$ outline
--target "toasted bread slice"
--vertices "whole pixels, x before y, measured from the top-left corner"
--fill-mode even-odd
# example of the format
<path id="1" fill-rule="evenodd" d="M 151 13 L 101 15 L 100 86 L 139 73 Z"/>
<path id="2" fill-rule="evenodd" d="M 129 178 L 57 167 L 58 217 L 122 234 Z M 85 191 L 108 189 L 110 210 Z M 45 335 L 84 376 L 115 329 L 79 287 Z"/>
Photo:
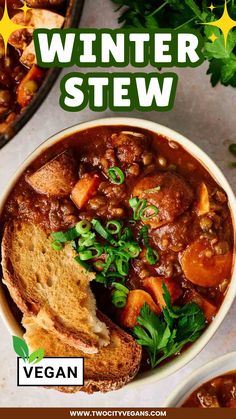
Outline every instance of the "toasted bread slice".
<path id="1" fill-rule="evenodd" d="M 45 194 L 48 196 L 52 196 L 63 197 L 68 196 L 71 192 L 75 184 L 78 179 L 77 166 L 75 159 L 70 151 L 65 151 L 51 160 L 35 172 L 27 177 L 28 183 L 39 193 Z"/>
<path id="2" fill-rule="evenodd" d="M 100 347 L 109 343 L 109 333 L 106 325 L 96 317 L 96 303 L 89 284 L 94 275 L 85 271 L 74 259 L 75 252 L 69 243 L 60 251 L 53 250 L 51 246 L 52 241 L 41 227 L 30 223 L 22 222 L 17 222 L 6 225 L 2 242 L 2 262 L 4 282 L 7 286 L 13 299 L 23 313 L 27 315 L 34 315 L 36 321 L 45 328 L 54 332 L 63 340 L 85 352 L 96 353 Z"/>
<path id="3" fill-rule="evenodd" d="M 108 346 L 101 348 L 99 352 L 95 354 L 85 354 L 63 342 L 51 332 L 44 329 L 38 325 L 33 317 L 24 317 L 23 324 L 26 329 L 24 338 L 32 352 L 41 347 L 45 350 L 45 356 L 55 357 L 59 356 L 64 357 L 84 357 L 84 373 L 85 385 L 82 387 L 75 386 L 69 387 L 55 387 L 57 390 L 69 393 L 74 393 L 80 391 L 91 393 L 99 391 L 104 392 L 115 390 L 120 388 L 132 380 L 138 372 L 140 364 L 142 351 L 140 347 L 131 336 L 114 324 L 107 318 L 103 315 L 99 314 L 100 319 L 105 322 L 110 332 L 110 343 Z"/>

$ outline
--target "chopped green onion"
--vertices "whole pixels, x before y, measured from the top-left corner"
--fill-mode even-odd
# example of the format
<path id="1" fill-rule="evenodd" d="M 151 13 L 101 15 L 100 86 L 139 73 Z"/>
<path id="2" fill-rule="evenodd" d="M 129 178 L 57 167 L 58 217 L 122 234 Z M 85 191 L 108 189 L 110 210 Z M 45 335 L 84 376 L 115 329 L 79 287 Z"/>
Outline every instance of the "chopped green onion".
<path id="1" fill-rule="evenodd" d="M 78 263 L 87 271 L 91 272 L 92 270 L 92 269 L 89 264 L 88 264 L 82 260 L 81 260 L 79 256 L 77 256 L 73 259 Z"/>
<path id="2" fill-rule="evenodd" d="M 137 197 L 134 197 L 129 200 L 129 204 L 132 209 L 135 209 L 137 207 L 139 200 Z"/>
<path id="3" fill-rule="evenodd" d="M 65 243 L 67 240 L 67 239 L 64 232 L 53 232 L 52 234 L 51 232 L 51 237 L 56 241 L 61 243 Z"/>
<path id="4" fill-rule="evenodd" d="M 93 258 L 97 258 L 101 256 L 103 253 L 103 248 L 102 246 L 98 244 L 93 244 L 95 245 L 89 248 L 89 249 L 92 253 L 93 254 Z"/>
<path id="5" fill-rule="evenodd" d="M 131 207 L 133 210 L 133 217 L 135 221 L 136 221 L 140 220 L 142 211 L 146 208 L 147 204 L 147 200 L 146 199 L 142 199 L 140 200 L 136 197 L 129 199 L 129 203 Z"/>
<path id="6" fill-rule="evenodd" d="M 134 211 L 134 220 L 140 220 L 141 216 L 141 215 L 146 207 L 147 205 L 147 200 L 145 199 L 141 199 L 138 204 L 135 210 Z"/>
<path id="7" fill-rule="evenodd" d="M 121 291 L 126 295 L 128 295 L 129 291 L 129 289 L 127 287 L 120 283 L 114 282 L 116 283 L 112 283 L 112 286 L 117 290 Z"/>
<path id="8" fill-rule="evenodd" d="M 129 241 L 133 239 L 133 235 L 132 231 L 130 227 L 125 227 L 121 236 L 120 237 L 121 242 L 122 240 L 125 241 Z"/>
<path id="9" fill-rule="evenodd" d="M 106 229 L 109 233 L 113 235 L 117 234 L 121 231 L 122 227 L 122 226 L 121 222 L 120 222 L 116 220 L 113 220 L 109 221 L 106 225 Z"/>
<path id="10" fill-rule="evenodd" d="M 142 210 L 140 214 L 140 218 L 145 221 L 146 221 L 154 217 L 158 214 L 159 211 L 157 207 L 153 205 L 149 205 L 147 206 Z M 148 214 L 149 211 L 153 211 L 150 215 L 146 215 L 144 214 Z"/>
<path id="11" fill-rule="evenodd" d="M 125 177 L 125 176 L 122 170 L 118 167 L 115 167 L 115 166 L 108 169 L 108 174 L 110 179 L 112 183 L 119 185 L 123 183 L 124 183 Z"/>
<path id="12" fill-rule="evenodd" d="M 109 238 L 109 234 L 99 221 L 95 219 L 93 219 L 92 222 L 92 224 L 96 232 L 102 237 L 107 240 Z"/>
<path id="13" fill-rule="evenodd" d="M 116 271 L 117 272 L 107 272 L 106 277 L 109 279 L 116 278 L 114 279 L 119 278 L 119 280 L 124 280 L 124 279 L 123 275 L 122 275 Z"/>
<path id="14" fill-rule="evenodd" d="M 91 250 L 83 250 L 85 251 L 80 251 L 79 254 L 80 260 L 85 261 L 92 259 L 93 259 L 93 255 Z"/>
<path id="15" fill-rule="evenodd" d="M 84 233 L 83 237 L 80 238 L 78 242 L 79 246 L 82 247 L 87 247 L 91 246 L 95 243 L 95 239 L 96 239 L 95 233 L 89 232 L 85 234 Z"/>
<path id="16" fill-rule="evenodd" d="M 100 261 L 102 260 L 98 260 L 94 262 L 93 265 L 97 270 L 103 270 L 104 266 L 104 262 Z"/>
<path id="17" fill-rule="evenodd" d="M 146 258 L 147 262 L 151 265 L 155 265 L 158 261 L 159 260 L 159 256 L 158 252 L 153 249 L 149 246 L 148 248 L 147 246 L 146 253 Z"/>
<path id="18" fill-rule="evenodd" d="M 154 205 L 147 205 L 147 201 L 146 199 L 142 199 L 140 200 L 136 197 L 129 199 L 129 203 L 134 212 L 133 217 L 135 221 L 137 221 L 141 219 L 145 221 L 150 219 L 156 215 L 157 215 L 159 211 L 157 207 Z M 152 210 L 152 212 L 150 215 L 146 215 L 148 211 L 149 211 Z"/>
<path id="19" fill-rule="evenodd" d="M 79 252 L 80 259 L 83 261 L 92 259 L 101 256 L 103 252 L 103 247 L 97 244 L 94 245 L 94 246 L 87 249 Z"/>
<path id="20" fill-rule="evenodd" d="M 146 225 L 144 226 L 140 229 L 138 240 L 141 241 L 143 239 L 144 244 L 147 248 L 149 245 L 149 238 L 148 236 L 149 226 Z"/>
<path id="21" fill-rule="evenodd" d="M 123 308 L 126 305 L 127 297 L 129 293 L 129 289 L 123 285 L 119 283 L 112 283 L 112 285 L 115 289 L 112 294 L 112 304 L 119 308 Z"/>
<path id="22" fill-rule="evenodd" d="M 75 228 L 77 232 L 81 235 L 83 235 L 87 233 L 91 230 L 91 223 L 89 221 L 85 220 L 82 220 L 76 224 Z"/>
<path id="23" fill-rule="evenodd" d="M 137 258 L 141 251 L 141 249 L 138 244 L 134 243 L 128 243 L 127 248 L 127 250 L 131 258 Z"/>
<path id="24" fill-rule="evenodd" d="M 158 186 L 150 189 L 148 189 L 143 192 L 148 193 L 153 193 L 158 192 L 162 189 L 160 188 L 162 187 Z"/>
<path id="25" fill-rule="evenodd" d="M 51 233 L 52 238 L 56 241 L 63 243 L 68 242 L 66 241 L 71 241 L 75 239 L 79 236 L 79 234 L 74 227 L 64 232 L 55 232 Z"/>
<path id="26" fill-rule="evenodd" d="M 101 274 L 97 274 L 95 278 L 95 281 L 99 283 L 101 283 L 105 285 L 106 285 L 106 277 Z"/>
<path id="27" fill-rule="evenodd" d="M 103 273 L 105 274 L 109 269 L 114 261 L 115 257 L 114 259 L 114 255 L 108 254 L 107 255 L 106 260 L 104 264 L 104 266 Z"/>
<path id="28" fill-rule="evenodd" d="M 124 308 L 126 304 L 126 299 L 124 298 L 117 298 L 113 296 L 112 297 L 112 301 L 113 305 L 117 308 Z"/>
<path id="29" fill-rule="evenodd" d="M 62 243 L 58 241 L 54 241 L 51 245 L 51 246 L 53 249 L 54 250 L 58 251 L 62 250 L 63 246 L 63 245 Z"/>
<path id="30" fill-rule="evenodd" d="M 122 259 L 127 262 L 129 261 L 130 257 L 130 256 L 126 250 L 124 247 L 124 249 L 120 248 L 118 249 L 113 249 L 113 253 L 115 257 L 116 256 Z"/>
<path id="31" fill-rule="evenodd" d="M 119 292 L 120 291 L 115 291 L 112 295 L 112 303 L 115 307 L 120 308 L 121 308 L 125 307 L 126 303 L 126 298 L 124 294 Z"/>
<path id="32" fill-rule="evenodd" d="M 128 275 L 129 267 L 128 262 L 125 260 L 121 258 L 117 258 L 119 259 L 116 259 L 116 263 L 117 269 L 120 274 L 124 276 L 127 276 Z"/>

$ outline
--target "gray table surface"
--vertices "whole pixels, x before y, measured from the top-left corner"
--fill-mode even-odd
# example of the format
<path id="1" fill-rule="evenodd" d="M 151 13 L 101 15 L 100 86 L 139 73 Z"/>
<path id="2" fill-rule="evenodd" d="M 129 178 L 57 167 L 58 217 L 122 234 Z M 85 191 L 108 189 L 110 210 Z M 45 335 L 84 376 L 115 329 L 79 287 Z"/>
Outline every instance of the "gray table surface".
<path id="1" fill-rule="evenodd" d="M 22 406 L 90 407 L 94 406 L 113 407 L 156 407 L 161 406 L 169 392 L 190 373 L 200 366 L 220 355 L 236 350 L 236 329 L 235 324 L 236 310 L 235 302 L 222 325 L 203 351 L 188 365 L 170 377 L 154 384 L 147 385 L 143 388 L 125 388 L 112 393 L 89 396 L 82 393 L 72 395 L 62 394 L 55 391 L 38 388 L 16 388 L 16 358 L 12 348 L 11 337 L 0 319 L 1 362 L 0 375 L 0 406 Z M 171 112 L 161 113 L 152 112 L 148 113 L 133 112 L 128 114 L 123 113 L 116 116 L 136 116 L 159 122 L 184 134 L 201 147 L 217 163 L 224 173 L 236 192 L 236 169 L 229 169 L 228 164 L 231 158 L 226 146 L 232 141 L 236 141 L 236 119 L 235 115 L 236 95 L 236 90 L 219 86 L 213 89 L 206 74 L 207 66 L 203 65 L 196 69 L 178 69 L 179 81 L 175 106 Z M 30 153 L 41 143 L 50 136 L 60 130 L 80 122 L 114 114 L 109 110 L 99 114 L 86 109 L 78 113 L 67 113 L 59 108 L 58 102 L 59 94 L 59 79 L 48 97 L 36 114 L 24 128 L 5 148 L 0 151 L 0 194 L 16 169 L 26 157 Z M 81 23 L 81 27 L 117 27 L 116 18 L 113 6 L 109 0 L 86 0 Z"/>

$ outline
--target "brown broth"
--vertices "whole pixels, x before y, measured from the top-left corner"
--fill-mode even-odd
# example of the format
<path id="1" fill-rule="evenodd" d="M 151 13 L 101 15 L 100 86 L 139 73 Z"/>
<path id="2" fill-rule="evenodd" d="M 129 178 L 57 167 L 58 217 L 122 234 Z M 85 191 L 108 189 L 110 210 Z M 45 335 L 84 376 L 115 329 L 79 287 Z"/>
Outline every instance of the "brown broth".
<path id="1" fill-rule="evenodd" d="M 182 223 L 182 215 L 177 218 L 177 223 L 168 223 L 164 230 L 164 234 L 169 234 L 171 241 L 176 237 L 184 237 L 184 248 L 205 233 L 201 229 L 194 207 L 199 186 L 203 181 L 207 186 L 210 195 L 215 199 L 216 191 L 222 192 L 222 188 L 216 182 L 203 165 L 192 156 L 180 145 L 162 136 L 140 128 L 123 126 L 103 126 L 84 130 L 64 138 L 42 152 L 29 166 L 16 183 L 8 198 L 1 218 L 0 231 L 2 236 L 5 223 L 17 220 L 27 220 L 41 225 L 49 233 L 53 230 L 65 230 L 68 226 L 61 221 L 57 228 L 52 229 L 50 222 L 50 211 L 55 202 L 55 198 L 48 198 L 44 195 L 38 193 L 27 183 L 27 177 L 53 158 L 67 149 L 71 149 L 77 161 L 83 165 L 83 170 L 87 173 L 97 172 L 105 184 L 109 182 L 106 175 L 101 169 L 100 163 L 106 152 L 107 148 L 111 148 L 111 136 L 127 130 L 143 134 L 147 139 L 144 151 L 152 154 L 154 168 L 152 173 L 161 172 L 177 173 L 187 180 L 193 191 L 194 195 L 193 202 L 183 215 L 187 219 Z M 195 285 L 187 280 L 180 268 L 179 260 L 182 254 L 183 248 L 179 251 L 174 250 L 169 247 L 165 249 L 159 246 L 161 239 L 160 234 L 162 228 L 150 231 L 150 242 L 154 248 L 157 247 L 160 258 L 160 263 L 147 267 L 143 260 L 132 263 L 126 285 L 131 289 L 143 289 L 142 271 L 147 268 L 150 276 L 158 277 L 163 276 L 168 277 L 167 273 L 170 266 L 174 267 L 171 276 L 182 290 L 182 294 L 174 303 L 181 305 L 189 301 L 192 292 L 197 292 L 202 298 L 206 298 L 216 308 L 215 313 L 219 309 L 226 293 L 227 284 L 223 290 L 220 286 L 208 288 Z M 215 234 L 219 241 L 228 241 L 229 251 L 233 252 L 233 229 L 230 211 L 226 200 L 218 205 L 218 209 L 215 213 L 218 224 Z M 137 177 L 127 176 L 125 184 L 125 194 L 119 201 L 125 212 L 123 219 L 125 226 L 132 215 L 132 211 L 129 207 L 128 202 L 135 184 L 144 177 L 147 168 L 139 161 L 140 173 Z M 94 283 L 93 287 L 99 308 L 117 322 L 120 323 L 120 310 L 114 308 L 110 301 L 108 289 L 104 290 L 102 285 Z M 74 213 L 78 220 L 82 217 L 95 217 L 96 213 L 86 207 L 83 211 L 79 211 L 75 206 Z M 164 158 L 168 164 L 164 168 L 159 164 L 158 156 Z M 109 208 L 106 213 L 98 217 L 104 222 L 109 215 Z M 133 236 L 137 239 L 139 226 L 133 228 Z M 148 368 L 145 355 L 143 369 Z M 225 279 L 230 280 L 230 271 Z M 60 206 L 63 201 L 58 200 Z M 127 159 L 133 156 L 127 155 Z M 126 170 L 128 166 L 125 162 Z M 99 191 L 99 196 L 103 194 Z"/>

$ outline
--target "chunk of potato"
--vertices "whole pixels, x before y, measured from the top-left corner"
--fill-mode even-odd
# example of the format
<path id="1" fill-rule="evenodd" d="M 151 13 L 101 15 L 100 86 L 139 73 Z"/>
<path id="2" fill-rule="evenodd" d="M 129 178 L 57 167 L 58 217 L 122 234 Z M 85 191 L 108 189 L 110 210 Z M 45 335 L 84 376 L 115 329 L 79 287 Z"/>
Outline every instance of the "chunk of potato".
<path id="1" fill-rule="evenodd" d="M 213 254 L 209 256 L 208 252 L 211 248 L 208 240 L 203 238 L 204 239 L 198 239 L 194 242 L 184 251 L 180 261 L 183 271 L 187 279 L 193 283 L 199 286 L 206 287 L 214 287 L 218 285 L 225 279 L 230 278 L 232 263 L 232 255 L 230 251 L 224 255 L 217 255 Z"/>
<path id="2" fill-rule="evenodd" d="M 120 317 L 120 322 L 124 327 L 133 328 L 137 323 L 137 319 L 140 313 L 141 308 L 142 308 L 145 303 L 148 304 L 149 308 L 154 312 L 157 314 L 160 314 L 160 310 L 159 308 L 155 303 L 150 295 L 146 291 L 142 290 L 133 290 L 129 292 L 127 299 L 126 306 L 122 309 Z"/>
<path id="3" fill-rule="evenodd" d="M 202 182 L 198 190 L 198 200 L 196 206 L 197 215 L 200 216 L 202 216 L 206 214 L 210 211 L 210 206 L 209 195 L 208 190 L 206 184 Z"/>
<path id="4" fill-rule="evenodd" d="M 178 283 L 173 279 L 172 278 L 154 277 L 149 277 L 144 279 L 143 284 L 144 288 L 150 293 L 154 300 L 160 307 L 162 309 L 166 305 L 164 300 L 163 293 L 163 283 L 165 284 L 170 294 L 172 305 L 182 294 L 182 290 Z"/>
<path id="5" fill-rule="evenodd" d="M 76 182 L 77 178 L 77 165 L 75 159 L 70 151 L 65 151 L 51 160 L 31 175 L 30 174 L 27 178 L 28 183 L 39 193 L 45 194 L 49 196 L 62 197 L 68 196 L 71 192 L 73 187 Z"/>
<path id="6" fill-rule="evenodd" d="M 187 296 L 185 300 L 186 303 L 193 302 L 197 304 L 202 310 L 204 314 L 207 321 L 210 322 L 211 322 L 217 311 L 217 310 L 216 306 L 196 291 L 194 290 L 192 290 L 187 293 Z"/>
<path id="7" fill-rule="evenodd" d="M 157 215 L 143 222 L 148 224 L 153 228 L 161 227 L 160 226 L 174 221 L 179 216 L 187 210 L 193 200 L 193 191 L 191 187 L 182 176 L 176 174 L 171 172 L 161 172 L 153 176 L 149 176 L 142 179 L 136 184 L 132 192 L 132 195 L 141 199 L 146 199 L 148 203 L 157 207 L 159 211 Z"/>
<path id="8" fill-rule="evenodd" d="M 73 189 L 71 193 L 71 198 L 75 205 L 80 209 L 81 209 L 86 205 L 89 200 L 96 192 L 101 181 L 101 180 L 97 174 L 85 174 L 76 184 Z"/>
<path id="9" fill-rule="evenodd" d="M 28 13 L 20 12 L 13 16 L 12 21 L 16 24 L 27 27 L 13 32 L 9 38 L 9 44 L 18 49 L 22 52 L 20 60 L 25 66 L 30 67 L 34 64 L 36 64 L 36 57 L 34 45 L 34 41 L 32 40 L 32 36 L 33 30 L 39 28 L 45 29 L 62 28 L 64 21 L 64 17 L 54 12 L 48 10 L 42 9 L 32 9 L 26 12 Z"/>

